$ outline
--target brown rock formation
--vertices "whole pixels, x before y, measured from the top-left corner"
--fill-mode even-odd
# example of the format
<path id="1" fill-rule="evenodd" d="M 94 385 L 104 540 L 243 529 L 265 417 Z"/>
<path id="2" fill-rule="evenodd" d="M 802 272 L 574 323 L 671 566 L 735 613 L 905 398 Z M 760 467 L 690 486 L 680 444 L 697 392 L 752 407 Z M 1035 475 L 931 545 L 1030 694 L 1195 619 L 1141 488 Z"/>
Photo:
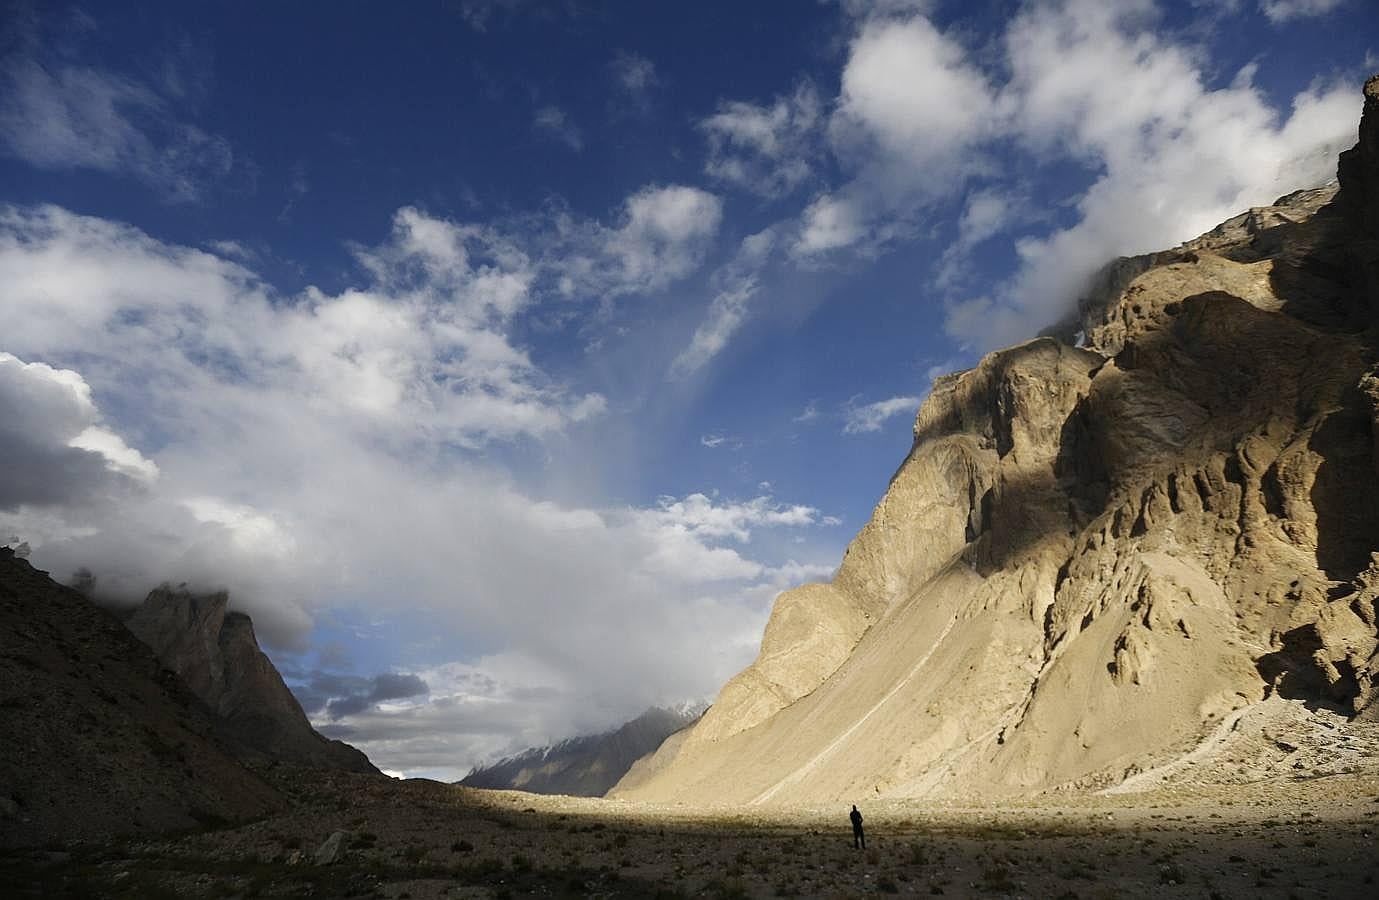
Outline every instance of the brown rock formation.
<path id="1" fill-rule="evenodd" d="M 1081 350 L 1047 337 L 989 355 L 974 369 L 939 380 L 918 414 L 912 448 L 866 527 L 853 541 L 833 582 L 789 591 L 776 602 L 756 663 L 730 681 L 698 727 L 651 759 L 611 795 L 658 801 L 772 802 L 1103 787 L 1172 761 L 1267 698 L 1331 706 L 1359 719 L 1379 717 L 1376 596 L 1379 579 L 1379 169 L 1379 79 L 1370 80 L 1359 145 L 1342 158 L 1339 186 L 1301 192 L 1243 214 L 1172 251 L 1116 262 L 1080 306 Z"/>
<path id="2" fill-rule="evenodd" d="M 233 743 L 224 736 L 219 720 L 120 621 L 73 590 L 56 583 L 5 548 L 0 548 L 0 795 L 0 846 L 31 845 L 54 839 L 100 838 L 115 834 L 151 833 L 265 815 L 286 808 L 285 800 L 237 759 Z"/>
<path id="3" fill-rule="evenodd" d="M 249 616 L 227 611 L 228 595 L 222 592 L 201 596 L 165 585 L 152 591 L 126 622 L 130 630 L 153 650 L 163 664 L 183 678 L 190 689 L 226 722 L 230 733 L 245 747 L 270 759 L 357 772 L 378 773 L 364 754 L 345 743 L 324 738 L 313 729 L 301 707 L 258 644 Z"/>

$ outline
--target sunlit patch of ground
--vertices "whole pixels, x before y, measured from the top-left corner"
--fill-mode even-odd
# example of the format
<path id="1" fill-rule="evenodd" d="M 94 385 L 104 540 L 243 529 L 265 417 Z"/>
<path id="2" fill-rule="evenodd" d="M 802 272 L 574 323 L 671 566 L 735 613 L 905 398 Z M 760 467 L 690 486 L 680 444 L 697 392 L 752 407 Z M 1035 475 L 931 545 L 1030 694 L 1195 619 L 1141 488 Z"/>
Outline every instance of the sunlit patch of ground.
<path id="1" fill-rule="evenodd" d="M 12 852 L 0 859 L 0 894 L 9 897 L 506 897 L 510 896 L 723 897 L 910 895 L 1068 897 L 1165 896 L 1224 897 L 1379 897 L 1375 831 L 1379 826 L 1379 778 L 1342 776 L 1110 796 L 1062 796 L 1018 803 L 964 807 L 858 801 L 867 817 L 867 851 L 853 849 L 847 808 L 754 810 L 662 808 L 618 802 L 474 791 L 437 783 L 297 774 L 276 776 L 304 801 L 299 810 L 247 825 L 161 839 Z M 343 858 L 330 866 L 313 865 L 316 848 L 336 830 L 345 832 Z"/>

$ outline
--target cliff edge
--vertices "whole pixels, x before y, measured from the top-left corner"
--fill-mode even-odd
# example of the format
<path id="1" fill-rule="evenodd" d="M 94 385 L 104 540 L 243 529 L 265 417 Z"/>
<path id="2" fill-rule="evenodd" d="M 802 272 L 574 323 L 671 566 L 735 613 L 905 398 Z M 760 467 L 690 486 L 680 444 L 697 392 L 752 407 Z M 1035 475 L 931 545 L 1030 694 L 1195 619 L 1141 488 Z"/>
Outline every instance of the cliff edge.
<path id="1" fill-rule="evenodd" d="M 728 683 L 702 721 L 610 794 L 638 800 L 705 803 L 835 802 L 865 796 L 922 797 L 1101 789 L 1145 784 L 1192 752 L 1277 728 L 1306 729 L 1307 709 L 1363 729 L 1379 717 L 1379 254 L 1379 82 L 1367 82 L 1359 142 L 1339 160 L 1339 184 L 1290 194 L 1268 207 L 1250 210 L 1174 250 L 1114 262 L 1078 306 L 1082 347 L 1046 337 L 988 355 L 974 369 L 940 378 L 917 415 L 912 447 L 870 520 L 850 545 L 833 582 L 790 590 L 777 599 L 756 661 Z"/>

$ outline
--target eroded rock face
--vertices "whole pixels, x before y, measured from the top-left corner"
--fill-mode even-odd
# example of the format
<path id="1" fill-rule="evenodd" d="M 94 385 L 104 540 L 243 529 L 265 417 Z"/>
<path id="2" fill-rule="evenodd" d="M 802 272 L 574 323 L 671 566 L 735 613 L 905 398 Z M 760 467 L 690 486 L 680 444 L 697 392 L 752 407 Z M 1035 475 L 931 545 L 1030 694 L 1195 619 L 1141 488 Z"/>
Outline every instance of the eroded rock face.
<path id="1" fill-rule="evenodd" d="M 166 585 L 153 590 L 126 622 L 130 630 L 153 650 L 162 663 L 182 678 L 193 692 L 227 723 L 231 733 L 249 749 L 272 759 L 358 772 L 377 773 L 363 753 L 346 744 L 324 738 L 313 729 L 300 706 L 269 659 L 259 647 L 249 616 L 228 610 L 228 595 L 223 592 L 201 595 Z"/>
<path id="2" fill-rule="evenodd" d="M 830 584 L 801 587 L 779 598 L 755 663 L 729 683 L 699 726 L 657 758 L 650 774 L 613 792 L 636 799 L 734 802 L 843 801 L 863 794 L 897 796 L 1104 787 L 1175 758 L 1242 708 L 1271 696 L 1302 698 L 1363 719 L 1379 716 L 1376 598 L 1379 570 L 1379 344 L 1376 262 L 1379 258 L 1379 80 L 1370 80 L 1360 144 L 1342 158 L 1341 185 L 1289 195 L 1270 207 L 1251 210 L 1174 250 L 1115 263 L 1080 307 L 1081 350 L 1047 337 L 989 355 L 973 370 L 939 380 L 917 416 L 913 448 Z"/>

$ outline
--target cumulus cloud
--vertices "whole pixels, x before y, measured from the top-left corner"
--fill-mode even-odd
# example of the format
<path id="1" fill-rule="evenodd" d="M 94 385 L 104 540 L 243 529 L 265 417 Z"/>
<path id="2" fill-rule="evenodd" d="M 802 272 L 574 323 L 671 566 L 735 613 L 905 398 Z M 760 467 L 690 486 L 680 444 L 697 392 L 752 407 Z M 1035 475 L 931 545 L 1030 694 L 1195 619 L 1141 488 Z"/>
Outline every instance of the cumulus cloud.
<path id="1" fill-rule="evenodd" d="M 1275 109 L 1246 67 L 1231 83 L 1217 87 L 1203 66 L 1204 49 L 1161 27 L 1161 12 L 1154 0 L 1036 0 L 1023 4 L 996 43 L 974 53 L 959 32 L 941 30 L 928 16 L 933 4 L 925 2 L 844 3 L 842 9 L 854 30 L 827 121 L 828 145 L 811 144 L 821 160 L 829 155 L 838 175 L 815 191 L 797 212 L 772 225 L 794 266 L 806 269 L 877 254 L 934 234 L 932 217 L 967 195 L 956 234 L 933 267 L 935 293 L 947 303 L 946 331 L 971 348 L 986 349 L 1020 340 L 1057 321 L 1072 308 L 1094 271 L 1114 257 L 1173 246 L 1246 208 L 1331 177 L 1337 152 L 1353 142 L 1358 106 L 1352 86 L 1317 82 L 1294 97 L 1288 109 Z M 709 171 L 754 172 L 752 179 L 771 186 L 786 183 L 766 167 L 771 149 L 790 145 L 790 103 L 779 98 L 771 103 L 723 102 L 719 112 L 731 111 L 705 162 Z M 729 280 L 729 265 L 676 369 L 681 374 L 701 367 L 723 349 L 757 305 L 779 289 L 758 271 Z M 1081 172 L 1087 183 L 1070 204 L 1073 224 L 1052 228 L 1059 198 L 1033 197 L 1031 172 Z M 1015 276 L 972 297 L 969 259 L 976 246 L 997 240 L 982 251 L 1014 255 Z M 1332 2 L 1263 2 L 1276 15 L 1321 14 Z M 807 158 L 811 142 L 804 143 L 779 158 Z"/>
<path id="2" fill-rule="evenodd" d="M 227 588 L 276 654 L 301 646 L 325 609 L 353 608 L 416 623 L 456 644 L 451 668 L 489 674 L 506 709 L 488 712 L 502 735 L 433 734 L 407 739 L 408 722 L 445 723 L 458 705 L 432 661 L 411 670 L 431 691 L 386 699 L 386 684 L 333 694 L 317 709 L 323 723 L 351 730 L 382 766 L 415 772 L 432 751 L 464 770 L 491 746 L 614 724 L 651 704 L 711 692 L 753 655 L 772 593 L 814 563 L 781 560 L 790 535 L 821 525 L 819 511 L 762 495 L 733 501 L 698 492 L 642 507 L 554 503 L 519 483 L 490 453 L 505 442 L 559 441 L 582 421 L 603 414 L 603 398 L 557 382 L 517 337 L 527 317 L 561 299 L 549 233 L 517 234 L 399 209 L 386 241 L 354 250 L 360 269 L 337 291 L 277 292 L 241 263 L 204 251 L 162 242 L 128 226 L 51 207 L 0 211 L 0 315 L 7 323 L 0 369 L 0 436 L 8 463 L 27 445 L 36 467 L 27 477 L 3 473 L 0 530 L 30 543 L 39 564 L 62 576 L 85 567 L 95 574 L 98 595 L 129 602 L 162 580 L 185 581 L 199 589 Z M 577 245 L 602 260 L 614 285 L 653 285 L 650 256 L 682 271 L 689 263 L 681 244 L 703 240 L 717 225 L 716 203 L 693 193 L 654 190 L 634 199 L 612 226 L 582 224 Z M 618 622 L 620 639 L 610 643 L 607 622 Z"/>
<path id="3" fill-rule="evenodd" d="M 969 61 L 965 48 L 923 16 L 876 15 L 865 20 L 850 47 L 836 109 L 829 123 L 833 152 L 853 174 L 850 181 L 819 196 L 800 217 L 799 235 L 792 249 L 797 257 L 809 257 L 858 246 L 868 251 L 912 230 L 914 215 L 961 187 L 964 178 L 985 166 L 979 145 L 997 129 L 1000 117 L 996 94 L 984 73 Z"/>
<path id="4" fill-rule="evenodd" d="M 957 304 L 947 319 L 950 333 L 980 348 L 1010 343 L 1056 321 L 1076 300 L 1093 273 L 1112 258 L 1171 246 L 1204 231 L 1246 207 L 1266 204 L 1289 190 L 1322 183 L 1333 176 L 1336 153 L 1353 142 L 1357 109 L 1350 85 L 1317 85 L 1296 96 L 1286 116 L 1273 109 L 1245 71 L 1229 86 L 1211 89 L 1192 50 L 1165 40 L 1148 28 L 1152 4 L 1107 5 L 1085 0 L 1031 7 L 1011 24 L 1005 39 L 1014 77 L 1006 89 L 1019 111 L 1014 126 L 1017 138 L 1037 153 L 1062 153 L 1099 173 L 1075 205 L 1079 221 L 1065 229 L 1019 240 L 1020 272 L 997 295 Z"/>
<path id="5" fill-rule="evenodd" d="M 622 282 L 643 290 L 659 287 L 686 274 L 698 265 L 708 241 L 716 233 L 722 218 L 722 202 L 717 196 L 696 188 L 683 186 L 657 186 L 643 189 L 629 198 L 625 206 L 626 222 L 608 235 L 606 247 L 609 255 L 620 264 Z"/>
<path id="6" fill-rule="evenodd" d="M 878 432 L 887 421 L 895 416 L 905 414 L 912 415 L 919 408 L 920 398 L 915 396 L 896 396 L 888 399 L 865 404 L 857 404 L 858 397 L 854 397 L 843 408 L 844 422 L 843 433 L 851 435 Z"/>

